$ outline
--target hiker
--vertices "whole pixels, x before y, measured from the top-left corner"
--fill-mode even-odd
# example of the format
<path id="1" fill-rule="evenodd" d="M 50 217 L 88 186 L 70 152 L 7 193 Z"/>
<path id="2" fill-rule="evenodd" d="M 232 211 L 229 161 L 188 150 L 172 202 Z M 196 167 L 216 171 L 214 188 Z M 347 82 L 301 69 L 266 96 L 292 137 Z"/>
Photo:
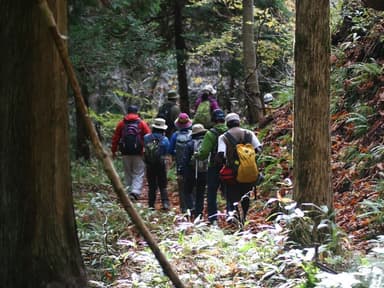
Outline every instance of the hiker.
<path id="1" fill-rule="evenodd" d="M 164 103 L 159 109 L 157 116 L 157 118 L 162 118 L 166 120 L 166 124 L 168 127 L 165 134 L 169 139 L 175 130 L 174 122 L 180 113 L 180 109 L 178 103 L 177 104 L 178 96 L 175 90 L 169 90 L 167 96 L 167 102 Z"/>
<path id="2" fill-rule="evenodd" d="M 176 130 L 171 136 L 169 150 L 169 154 L 173 156 L 174 162 L 176 165 L 176 169 L 178 188 L 180 207 L 181 212 L 184 213 L 187 211 L 187 207 L 185 199 L 184 188 L 184 180 L 182 172 L 182 164 L 184 152 L 186 145 L 191 139 L 191 132 L 192 122 L 187 113 L 180 113 L 178 117 L 174 123 Z"/>
<path id="3" fill-rule="evenodd" d="M 207 131 L 202 124 L 194 124 L 192 127 L 192 139 L 187 144 L 183 157 L 182 173 L 184 177 L 184 190 L 187 208 L 190 209 L 192 216 L 195 218 L 203 216 L 204 200 L 207 181 L 207 175 L 208 161 L 195 159 L 194 153 L 200 149 L 204 136 Z"/>
<path id="4" fill-rule="evenodd" d="M 213 123 L 211 117 L 213 111 L 219 108 L 219 106 L 215 97 L 216 91 L 212 86 L 213 85 L 207 84 L 202 90 L 200 95 L 197 99 L 195 103 L 194 110 L 193 124 L 202 123 L 204 127 L 208 129 L 212 127 Z"/>
<path id="5" fill-rule="evenodd" d="M 238 114 L 234 113 L 229 113 L 225 118 L 226 126 L 228 127 L 228 131 L 218 137 L 218 152 L 216 157 L 218 162 L 225 163 L 229 168 L 239 164 L 234 161 L 240 161 L 235 159 L 236 147 L 232 142 L 241 143 L 250 143 L 252 148 L 257 152 L 261 152 L 262 146 L 260 142 L 254 133 L 247 129 L 240 128 L 240 118 Z M 240 183 L 237 177 L 235 182 L 225 184 L 225 189 L 227 204 L 227 213 L 229 217 L 228 220 L 230 220 L 231 216 L 235 210 L 235 203 L 241 204 L 243 214 L 241 222 L 244 223 L 249 206 L 249 191 L 251 191 L 257 180 L 255 179 L 254 183 Z M 256 159 L 253 157 L 254 164 L 256 165 Z M 256 178 L 259 175 L 255 175 Z M 242 215 L 238 215 L 239 218 Z"/>
<path id="6" fill-rule="evenodd" d="M 225 124 L 225 116 L 224 112 L 220 109 L 213 110 L 212 118 L 214 125 L 205 135 L 200 149 L 196 152 L 194 157 L 197 159 L 202 160 L 208 159 L 207 184 L 207 201 L 208 219 L 211 224 L 217 224 L 217 192 L 221 184 L 219 176 L 219 172 L 221 168 L 221 165 L 218 165 L 215 161 L 217 151 L 218 147 L 218 137 L 226 131 L 227 131 L 227 127 Z"/>
<path id="7" fill-rule="evenodd" d="M 149 189 L 148 190 L 148 204 L 149 208 L 155 209 L 156 195 L 157 188 L 158 190 L 159 188 L 163 211 L 170 208 L 167 190 L 167 176 L 166 157 L 169 147 L 169 141 L 165 134 L 167 127 L 165 119 L 159 118 L 155 118 L 151 127 L 153 132 L 144 136 L 144 160 L 146 167 L 146 175 Z"/>
<path id="8" fill-rule="evenodd" d="M 116 159 L 116 154 L 119 148 L 122 155 L 126 187 L 126 190 L 132 200 L 138 200 L 141 194 L 143 184 L 143 180 L 145 172 L 145 166 L 143 160 L 143 143 L 144 135 L 150 133 L 150 129 L 147 123 L 138 116 L 138 106 L 132 105 L 127 108 L 127 115 L 124 116 L 123 120 L 119 121 L 115 129 L 112 139 L 112 147 L 111 147 L 113 159 Z"/>
<path id="9" fill-rule="evenodd" d="M 270 93 L 266 93 L 263 97 L 264 103 L 264 107 L 266 116 L 271 116 L 273 108 L 271 104 L 274 100 L 274 98 L 272 94 Z"/>

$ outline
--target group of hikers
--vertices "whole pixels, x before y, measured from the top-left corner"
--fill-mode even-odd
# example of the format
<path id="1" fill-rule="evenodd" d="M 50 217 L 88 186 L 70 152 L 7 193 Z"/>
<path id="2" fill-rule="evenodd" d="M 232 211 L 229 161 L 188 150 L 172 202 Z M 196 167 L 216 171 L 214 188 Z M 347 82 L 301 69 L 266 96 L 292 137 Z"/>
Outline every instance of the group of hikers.
<path id="1" fill-rule="evenodd" d="M 240 127 L 240 116 L 235 113 L 225 114 L 219 106 L 215 97 L 216 91 L 211 85 L 205 85 L 201 91 L 195 103 L 192 117 L 181 111 L 177 102 L 178 96 L 175 90 L 168 91 L 167 100 L 160 108 L 150 127 L 139 115 L 138 107 L 134 105 L 129 106 L 123 119 L 117 124 L 112 140 L 112 155 L 115 160 L 118 151 L 121 151 L 127 192 L 133 201 L 140 199 L 145 175 L 148 183 L 148 207 L 155 210 L 157 189 L 159 189 L 163 211 L 170 209 L 167 187 L 167 172 L 173 163 L 176 169 L 178 192 L 181 213 L 189 213 L 194 218 L 203 218 L 205 195 L 207 199 L 207 213 L 208 221 L 212 224 L 216 224 L 218 219 L 217 194 L 220 189 L 226 200 L 227 221 L 237 218 L 244 222 L 249 206 L 249 193 L 260 179 L 256 161 L 256 153 L 261 151 L 262 145 L 253 131 Z"/>

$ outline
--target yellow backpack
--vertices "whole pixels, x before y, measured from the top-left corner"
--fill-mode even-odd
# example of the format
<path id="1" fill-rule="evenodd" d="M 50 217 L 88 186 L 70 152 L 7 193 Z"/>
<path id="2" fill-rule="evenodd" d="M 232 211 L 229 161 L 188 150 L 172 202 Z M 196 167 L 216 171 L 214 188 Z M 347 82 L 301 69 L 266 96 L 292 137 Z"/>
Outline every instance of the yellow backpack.
<path id="1" fill-rule="evenodd" d="M 230 160 L 229 166 L 234 169 L 236 174 L 236 178 L 237 182 L 242 183 L 252 183 L 256 182 L 258 178 L 259 172 L 256 161 L 256 154 L 255 149 L 252 144 L 252 135 L 246 131 L 242 143 L 237 143 L 236 139 L 228 132 L 224 133 L 225 137 L 233 147 L 235 152 L 232 159 L 226 159 Z"/>

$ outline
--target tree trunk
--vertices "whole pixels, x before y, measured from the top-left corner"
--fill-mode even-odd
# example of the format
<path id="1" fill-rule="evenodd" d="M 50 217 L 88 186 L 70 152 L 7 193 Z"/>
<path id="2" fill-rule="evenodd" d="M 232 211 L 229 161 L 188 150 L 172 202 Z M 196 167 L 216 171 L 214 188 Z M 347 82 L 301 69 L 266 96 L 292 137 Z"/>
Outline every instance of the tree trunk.
<path id="1" fill-rule="evenodd" d="M 86 128 L 86 122 L 85 124 L 80 110 L 76 108 L 76 159 L 80 159 L 81 158 L 85 160 L 90 160 L 91 155 L 90 155 L 89 138 Z M 84 85 L 83 88 L 83 93 L 84 101 L 88 107 L 88 99 L 89 93 L 86 87 Z"/>
<path id="2" fill-rule="evenodd" d="M 0 86 L 0 114 L 3 118 L 0 122 L 0 196 L 0 253 L 2 260 L 2 266 L 0 274 L 0 287 L 87 287 L 76 230 L 71 185 L 69 154 L 67 87 L 65 73 L 54 43 L 36 2 L 16 0 L 0 0 L 2 14 L 0 18 L 0 32 L 7 45 L 1 45 Z M 63 0 L 48 1 L 59 23 L 62 33 L 66 35 L 67 15 L 67 2 Z"/>
<path id="3" fill-rule="evenodd" d="M 332 209 L 333 201 L 331 184 L 330 155 L 330 69 L 329 65 L 330 51 L 329 6 L 329 1 L 302 1 L 296 0 L 296 6 L 295 77 L 294 115 L 294 146 L 293 150 L 294 168 L 294 199 L 300 203 L 310 202 L 319 205 L 326 205 Z"/>
<path id="4" fill-rule="evenodd" d="M 382 11 L 384 10 L 384 1 L 382 0 L 362 0 L 362 1 L 366 7 L 372 8 L 377 10 Z"/>
<path id="5" fill-rule="evenodd" d="M 247 114 L 248 122 L 252 124 L 257 122 L 262 123 L 264 117 L 260 95 L 257 71 L 255 46 L 254 41 L 254 17 L 253 13 L 254 9 L 254 4 L 253 0 L 243 0 L 243 52 L 244 56 L 245 78 L 245 97 L 247 108 Z"/>
<path id="6" fill-rule="evenodd" d="M 180 104 L 180 111 L 190 114 L 189 106 L 188 87 L 186 68 L 187 55 L 186 50 L 186 46 L 185 41 L 183 37 L 183 21 L 182 12 L 184 8 L 185 4 L 185 0 L 175 0 L 175 12 L 174 10 L 175 18 L 174 22 L 175 36 L 175 44 L 177 67 L 177 71 L 179 88 Z"/>

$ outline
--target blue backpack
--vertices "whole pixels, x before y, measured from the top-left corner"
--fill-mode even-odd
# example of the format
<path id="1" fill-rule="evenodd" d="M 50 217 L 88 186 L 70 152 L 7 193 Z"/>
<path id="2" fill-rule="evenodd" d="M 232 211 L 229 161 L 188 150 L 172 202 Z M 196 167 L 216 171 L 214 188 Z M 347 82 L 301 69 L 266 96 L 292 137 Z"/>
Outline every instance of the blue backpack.
<path id="1" fill-rule="evenodd" d="M 194 160 L 192 164 L 196 172 L 207 172 L 208 166 L 208 159 L 204 159 L 206 160 Z M 203 141 L 203 137 L 201 137 L 197 139 L 192 139 L 193 143 L 194 152 L 198 152 L 200 148 Z"/>
<path id="2" fill-rule="evenodd" d="M 182 166 L 183 162 L 184 153 L 188 142 L 191 140 L 191 130 L 183 130 L 177 132 L 175 148 L 175 157 L 176 165 L 179 169 Z"/>
<path id="3" fill-rule="evenodd" d="M 161 163 L 162 157 L 160 154 L 160 146 L 161 142 L 165 136 L 157 137 L 150 135 L 151 139 L 147 142 L 145 143 L 144 148 L 144 160 L 146 164 L 157 164 Z"/>

